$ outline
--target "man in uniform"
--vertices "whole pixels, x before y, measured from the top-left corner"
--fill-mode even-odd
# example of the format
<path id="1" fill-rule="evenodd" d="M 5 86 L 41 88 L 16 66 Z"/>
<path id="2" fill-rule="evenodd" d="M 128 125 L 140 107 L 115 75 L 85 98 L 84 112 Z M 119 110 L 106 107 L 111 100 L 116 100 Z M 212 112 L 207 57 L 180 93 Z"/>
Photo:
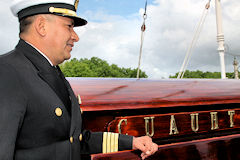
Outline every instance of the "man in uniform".
<path id="1" fill-rule="evenodd" d="M 79 39 L 73 28 L 74 27 L 85 25 L 87 21 L 77 16 L 76 11 L 77 5 L 71 0 L 14 0 L 11 9 L 14 15 L 18 17 L 20 24 L 19 42 L 14 50 L 0 57 L 0 138 L 0 160 L 81 160 L 80 153 L 89 154 L 106 152 L 106 147 L 111 147 L 111 151 L 116 151 L 130 149 L 141 149 L 143 159 L 151 155 L 157 151 L 157 145 L 152 142 L 151 138 L 145 136 L 136 138 L 131 136 L 112 133 L 92 132 L 82 129 L 82 123 L 81 114 L 77 100 L 69 84 L 57 65 L 70 58 L 70 53 L 74 45 Z"/>

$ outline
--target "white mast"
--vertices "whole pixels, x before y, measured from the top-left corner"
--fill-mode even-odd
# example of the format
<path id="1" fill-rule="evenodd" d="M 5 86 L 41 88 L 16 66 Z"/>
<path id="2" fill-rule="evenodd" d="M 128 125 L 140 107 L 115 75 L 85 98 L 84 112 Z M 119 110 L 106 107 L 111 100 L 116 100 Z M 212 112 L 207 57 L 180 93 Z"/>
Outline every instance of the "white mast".
<path id="1" fill-rule="evenodd" d="M 221 77 L 222 79 L 226 79 L 225 65 L 224 54 L 224 36 L 222 26 L 222 14 L 221 9 L 220 0 L 215 0 L 216 10 L 216 16 L 217 30 L 217 34 L 218 50 L 220 58 L 221 70 Z"/>

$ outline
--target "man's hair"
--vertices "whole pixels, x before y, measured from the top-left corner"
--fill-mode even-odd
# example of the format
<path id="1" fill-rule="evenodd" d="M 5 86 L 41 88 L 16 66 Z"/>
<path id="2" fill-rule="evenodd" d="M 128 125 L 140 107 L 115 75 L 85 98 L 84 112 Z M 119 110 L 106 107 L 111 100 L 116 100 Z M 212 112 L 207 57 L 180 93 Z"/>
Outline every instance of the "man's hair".
<path id="1" fill-rule="evenodd" d="M 35 18 L 35 16 L 29 16 L 31 17 L 22 18 L 24 19 L 20 20 L 20 26 L 19 24 L 20 33 L 18 34 L 20 34 L 24 33 L 28 31 L 29 27 L 33 22 Z"/>
<path id="2" fill-rule="evenodd" d="M 21 21 L 20 19 L 20 23 L 19 27 L 20 31 L 19 35 L 27 32 L 30 26 L 34 21 L 40 14 L 38 15 L 30 16 L 22 19 Z M 50 14 L 41 14 L 41 16 L 43 16 L 46 20 L 50 21 L 54 20 L 54 16 Z"/>

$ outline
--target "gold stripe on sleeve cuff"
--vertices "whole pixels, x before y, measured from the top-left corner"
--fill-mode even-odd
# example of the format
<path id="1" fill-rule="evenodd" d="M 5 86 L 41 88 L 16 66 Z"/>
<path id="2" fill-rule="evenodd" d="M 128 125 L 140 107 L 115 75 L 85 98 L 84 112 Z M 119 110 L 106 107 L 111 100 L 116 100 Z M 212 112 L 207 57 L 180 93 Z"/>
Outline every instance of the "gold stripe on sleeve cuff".
<path id="1" fill-rule="evenodd" d="M 103 135 L 103 144 L 102 142 L 103 153 L 107 153 L 116 152 L 118 151 L 118 141 L 119 135 L 118 133 L 104 132 Z"/>
<path id="2" fill-rule="evenodd" d="M 115 133 L 111 133 L 111 142 L 110 147 L 111 145 L 111 151 L 109 152 L 114 152 L 115 146 Z"/>
<path id="3" fill-rule="evenodd" d="M 111 139 L 112 133 L 108 132 L 107 141 L 107 153 L 110 153 L 111 151 Z"/>
<path id="4" fill-rule="evenodd" d="M 103 136 L 102 149 L 103 153 L 107 153 L 107 147 L 106 149 L 107 145 L 107 132 L 105 132 L 104 131 Z"/>
<path id="5" fill-rule="evenodd" d="M 119 134 L 115 133 L 114 142 L 115 140 L 114 146 L 115 144 L 114 148 L 114 152 L 117 152 L 118 150 L 118 144 Z"/>

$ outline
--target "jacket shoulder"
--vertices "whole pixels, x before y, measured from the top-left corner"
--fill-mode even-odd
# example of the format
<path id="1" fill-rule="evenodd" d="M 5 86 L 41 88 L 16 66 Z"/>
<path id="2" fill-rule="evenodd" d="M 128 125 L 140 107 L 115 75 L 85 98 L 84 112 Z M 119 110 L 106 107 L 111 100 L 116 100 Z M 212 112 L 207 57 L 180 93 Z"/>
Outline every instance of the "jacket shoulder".
<path id="1" fill-rule="evenodd" d="M 24 58 L 17 54 L 15 50 L 12 51 L 0 56 L 0 84 L 2 87 L 2 89 L 6 90 L 6 93 L 14 91 L 16 93 L 19 91 L 23 90 L 22 88 L 22 84 L 20 78 L 23 70 L 19 69 L 23 63 L 24 59 Z"/>

